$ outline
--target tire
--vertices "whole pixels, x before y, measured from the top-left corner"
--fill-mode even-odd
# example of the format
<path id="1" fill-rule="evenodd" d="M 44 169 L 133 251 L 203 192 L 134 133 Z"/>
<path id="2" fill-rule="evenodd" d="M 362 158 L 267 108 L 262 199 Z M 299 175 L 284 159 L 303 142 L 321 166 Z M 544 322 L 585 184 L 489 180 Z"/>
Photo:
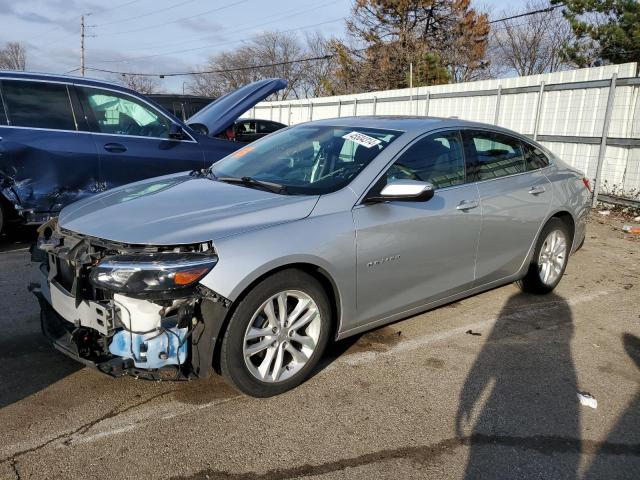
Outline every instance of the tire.
<path id="1" fill-rule="evenodd" d="M 2 235 L 3 234 L 6 227 L 6 223 L 7 217 L 6 213 L 5 208 L 2 201 L 0 199 L 0 235 Z"/>
<path id="2" fill-rule="evenodd" d="M 566 224 L 557 218 L 551 218 L 544 227 L 540 233 L 531 263 L 525 276 L 519 283 L 520 287 L 527 292 L 537 294 L 546 294 L 554 290 L 562 278 L 566 267 L 571 247 L 572 239 Z M 554 237 L 558 243 L 556 249 L 552 248 Z M 565 245 L 560 259 L 561 247 L 560 239 Z M 546 250 L 541 256 L 542 249 Z M 550 262 L 544 259 L 551 258 Z"/>
<path id="3" fill-rule="evenodd" d="M 327 296 L 321 284 L 313 277 L 299 270 L 287 269 L 276 273 L 260 282 L 240 301 L 232 315 L 222 341 L 220 353 L 220 366 L 223 376 L 240 391 L 254 397 L 268 397 L 280 394 L 297 386 L 308 378 L 320 359 L 327 344 L 332 325 L 331 310 Z M 287 306 L 283 321 L 280 314 L 283 305 Z"/>

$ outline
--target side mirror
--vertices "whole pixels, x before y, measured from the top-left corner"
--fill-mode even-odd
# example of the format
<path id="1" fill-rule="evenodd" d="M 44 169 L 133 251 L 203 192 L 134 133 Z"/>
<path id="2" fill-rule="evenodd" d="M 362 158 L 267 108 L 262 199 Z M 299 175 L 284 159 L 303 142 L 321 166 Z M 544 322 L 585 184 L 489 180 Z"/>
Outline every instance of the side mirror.
<path id="1" fill-rule="evenodd" d="M 375 203 L 389 201 L 418 201 L 422 202 L 427 201 L 434 196 L 434 187 L 431 183 L 411 180 L 399 180 L 388 184 L 377 194 L 372 195 L 365 198 L 365 203 Z"/>
<path id="2" fill-rule="evenodd" d="M 183 128 L 179 125 L 174 123 L 172 123 L 169 129 L 169 135 L 168 135 L 170 139 L 179 140 L 183 139 L 185 136 Z"/>

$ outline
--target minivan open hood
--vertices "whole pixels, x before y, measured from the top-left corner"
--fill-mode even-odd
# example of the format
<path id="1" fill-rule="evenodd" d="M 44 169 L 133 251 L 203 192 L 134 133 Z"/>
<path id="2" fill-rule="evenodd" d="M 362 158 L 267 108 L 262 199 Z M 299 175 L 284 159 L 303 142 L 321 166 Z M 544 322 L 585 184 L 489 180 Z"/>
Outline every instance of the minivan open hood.
<path id="1" fill-rule="evenodd" d="M 200 124 L 205 125 L 208 130 L 208 135 L 214 136 L 220 133 L 233 124 L 240 116 L 273 93 L 283 89 L 287 86 L 288 82 L 285 79 L 275 78 L 257 81 L 240 88 L 219 98 L 195 114 L 186 121 L 187 125 Z M 195 130 L 200 130 L 196 126 Z"/>
<path id="2" fill-rule="evenodd" d="M 207 178 L 191 176 L 183 173 L 139 182 L 105 192 L 73 204 L 63 209 L 59 217 L 60 228 L 84 235 L 116 242 L 139 245 L 175 245 L 201 243 L 260 228 L 301 219 L 308 216 L 317 202 L 319 196 L 282 195 L 238 185 L 224 183 Z"/>

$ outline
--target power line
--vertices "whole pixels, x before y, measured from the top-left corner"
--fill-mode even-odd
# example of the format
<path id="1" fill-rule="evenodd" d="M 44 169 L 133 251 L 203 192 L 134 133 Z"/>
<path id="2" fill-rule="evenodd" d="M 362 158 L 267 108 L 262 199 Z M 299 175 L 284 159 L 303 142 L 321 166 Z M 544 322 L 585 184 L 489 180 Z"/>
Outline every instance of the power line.
<path id="1" fill-rule="evenodd" d="M 507 21 L 513 19 L 519 18 L 536 14 L 549 12 L 564 6 L 562 3 L 557 5 L 553 5 L 544 9 L 540 9 L 510 16 L 490 21 L 487 23 L 492 24 Z"/>
<path id="2" fill-rule="evenodd" d="M 279 66 L 283 66 L 292 64 L 329 59 L 337 55 L 338 54 L 328 54 L 326 55 L 306 58 L 280 62 L 225 69 L 205 70 L 201 71 L 183 72 L 176 72 L 160 74 L 156 73 L 125 72 L 106 69 L 95 68 L 91 67 L 86 67 L 87 70 L 113 74 L 135 76 L 152 76 L 167 77 L 186 76 L 203 74 L 222 73 L 229 73 L 241 71 L 259 69 Z"/>
<path id="3" fill-rule="evenodd" d="M 126 63 L 132 61 L 159 57 L 207 49 L 233 44 L 245 41 L 244 38 L 240 40 L 234 40 L 211 45 L 207 45 L 168 52 L 166 52 L 150 55 L 128 58 L 129 59 L 109 60 L 97 61 L 97 63 Z M 279 31 L 279 33 L 287 33 L 323 25 L 333 23 L 344 20 L 345 18 L 342 17 L 327 21 L 290 29 Z M 242 30 L 236 30 L 237 32 Z"/>
<path id="4" fill-rule="evenodd" d="M 191 3 L 196 0 L 184 0 L 186 1 L 157 10 L 135 16 L 124 18 L 126 19 L 115 20 L 107 22 L 100 24 L 94 25 L 94 27 L 101 27 L 118 23 L 122 23 L 129 22 L 135 20 L 166 11 L 179 7 L 188 3 Z"/>
<path id="5" fill-rule="evenodd" d="M 128 6 L 134 3 L 136 3 L 141 0 L 131 0 L 121 4 L 113 6 L 113 7 L 103 10 L 95 14 L 97 15 L 101 15 L 120 8 Z"/>
<path id="6" fill-rule="evenodd" d="M 211 12 L 224 10 L 231 7 L 236 6 L 242 3 L 245 3 L 250 0 L 241 0 L 234 3 L 219 6 L 213 9 L 209 10 L 185 17 L 180 18 L 167 22 L 160 23 L 140 28 L 133 29 L 101 35 L 102 36 L 113 36 L 122 35 L 130 33 L 137 33 L 141 31 L 149 30 L 154 28 L 163 27 L 169 24 L 175 23 L 187 20 L 211 13 Z"/>
<path id="7" fill-rule="evenodd" d="M 152 76 L 167 77 L 186 76 L 213 73 L 228 73 L 240 71 L 273 67 L 305 62 L 323 60 L 335 57 L 336 53 L 320 56 L 275 63 L 225 69 L 183 72 L 157 73 L 126 72 L 101 68 L 87 67 L 84 69 L 98 72 L 123 75 L 140 76 Z M 245 41 L 243 40 L 236 40 L 213 45 L 208 45 L 192 48 L 126 59 L 114 60 L 98 61 L 98 63 L 116 63 L 181 53 L 205 49 Z M 489 24 L 493 24 L 536 14 L 550 12 L 564 5 L 559 4 L 542 9 L 535 10 L 490 21 Z M 304 26 L 283 31 L 280 33 L 285 33 L 321 25 L 333 23 L 344 19 L 342 17 L 337 19 Z M 334 3 L 339 0 L 334 0 L 324 4 L 320 5 L 310 9 L 279 18 L 276 21 L 320 8 L 329 4 Z M 188 0 L 177 5 L 139 16 L 133 18 L 138 18 L 157 13 L 191 2 L 192 0 Z M 170 23 L 203 15 L 208 12 L 202 12 L 202 13 L 169 22 Z M 245 30 L 258 27 L 272 22 L 265 22 L 265 23 L 243 29 Z M 66 73 L 71 73 L 83 68 L 81 67 L 72 70 Z M 247 0 L 242 0 L 235 4 L 227 5 L 232 6 Z M 104 25 L 117 22 L 110 22 Z"/>
<path id="8" fill-rule="evenodd" d="M 129 0 L 129 1 L 119 4 L 107 9 L 98 12 L 96 15 L 102 15 L 112 11 L 132 4 L 141 1 L 139 0 Z M 31 41 L 37 40 L 46 36 L 51 32 L 63 27 L 64 25 L 58 23 L 58 24 L 36 36 L 30 38 L 30 42 Z M 77 35 L 77 32 L 74 32 L 51 42 L 48 44 L 56 43 L 71 36 Z M 76 16 L 71 19 L 75 20 L 80 16 Z"/>
<path id="9" fill-rule="evenodd" d="M 179 53 L 184 53 L 204 49 L 217 47 L 237 43 L 242 40 L 233 40 L 225 42 L 190 48 L 185 49 L 146 55 L 122 59 L 103 60 L 96 62 L 101 64 L 112 63 L 126 63 L 133 60 L 138 60 Z M 241 29 L 234 30 L 234 33 L 239 33 L 262 27 L 286 19 L 310 12 L 327 6 L 342 0 L 332 0 L 310 8 L 306 8 L 284 16 L 278 15 L 270 17 L 275 19 L 270 21 L 252 25 Z M 202 36 L 197 39 L 193 39 L 181 42 L 161 45 L 157 45 L 153 47 L 137 49 L 140 50 L 147 50 L 170 45 L 177 45 L 189 43 L 202 39 Z M 294 31 L 305 28 L 309 28 L 335 22 L 344 19 L 342 17 L 328 22 L 323 22 L 299 28 L 286 30 L 283 33 Z"/>

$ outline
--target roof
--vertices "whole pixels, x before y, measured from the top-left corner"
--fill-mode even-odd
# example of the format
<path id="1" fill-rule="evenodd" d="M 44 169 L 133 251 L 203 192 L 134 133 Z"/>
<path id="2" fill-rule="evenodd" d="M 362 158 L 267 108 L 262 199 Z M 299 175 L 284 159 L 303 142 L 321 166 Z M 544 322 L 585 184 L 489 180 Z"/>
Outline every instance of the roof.
<path id="1" fill-rule="evenodd" d="M 117 83 L 86 77 L 67 75 L 50 74 L 30 72 L 4 70 L 0 70 L 0 78 L 8 78 L 34 80 L 42 81 L 72 83 L 80 84 L 89 86 L 102 87 L 119 90 L 130 93 L 138 93 Z"/>
<path id="2" fill-rule="evenodd" d="M 523 137 L 523 135 L 508 129 L 494 125 L 464 120 L 453 117 L 449 118 L 439 117 L 411 116 L 402 116 L 354 116 L 320 120 L 311 122 L 311 123 L 318 125 L 353 127 L 364 127 L 394 130 L 410 133 L 417 134 L 438 128 L 488 128 L 506 133 L 512 135 Z"/>

